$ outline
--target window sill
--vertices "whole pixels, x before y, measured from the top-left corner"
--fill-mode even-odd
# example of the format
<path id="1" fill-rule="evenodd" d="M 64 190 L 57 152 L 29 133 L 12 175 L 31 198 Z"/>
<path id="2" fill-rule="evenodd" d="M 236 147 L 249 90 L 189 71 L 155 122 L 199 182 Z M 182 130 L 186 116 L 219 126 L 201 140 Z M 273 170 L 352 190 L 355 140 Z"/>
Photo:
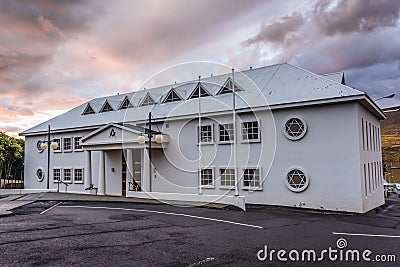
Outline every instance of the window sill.
<path id="1" fill-rule="evenodd" d="M 64 153 L 71 153 L 73 151 L 71 150 L 64 150 Z"/>
<path id="2" fill-rule="evenodd" d="M 85 182 L 81 181 L 74 181 L 74 184 L 83 184 Z"/>
<path id="3" fill-rule="evenodd" d="M 223 145 L 228 144 L 229 145 L 234 143 L 233 139 L 232 141 L 219 141 L 219 144 Z"/>
<path id="4" fill-rule="evenodd" d="M 215 188 L 214 185 L 202 185 L 201 188 L 204 189 L 214 189 Z"/>
<path id="5" fill-rule="evenodd" d="M 261 143 L 261 140 L 259 139 L 251 139 L 247 140 L 242 140 L 241 143 Z"/>
<path id="6" fill-rule="evenodd" d="M 62 153 L 62 151 L 60 150 L 53 150 L 54 153 Z"/>
<path id="7" fill-rule="evenodd" d="M 63 183 L 72 184 L 72 181 L 67 181 L 63 180 Z"/>
<path id="8" fill-rule="evenodd" d="M 198 143 L 197 146 L 201 145 L 202 146 L 214 145 L 214 142 L 200 142 L 202 143 Z"/>
<path id="9" fill-rule="evenodd" d="M 85 150 L 81 149 L 75 149 L 74 152 L 83 152 Z"/>
<path id="10" fill-rule="evenodd" d="M 263 191 L 263 188 L 261 187 L 243 187 L 242 190 L 249 191 Z"/>
<path id="11" fill-rule="evenodd" d="M 233 190 L 236 188 L 233 186 L 220 186 L 220 189 L 225 190 Z"/>

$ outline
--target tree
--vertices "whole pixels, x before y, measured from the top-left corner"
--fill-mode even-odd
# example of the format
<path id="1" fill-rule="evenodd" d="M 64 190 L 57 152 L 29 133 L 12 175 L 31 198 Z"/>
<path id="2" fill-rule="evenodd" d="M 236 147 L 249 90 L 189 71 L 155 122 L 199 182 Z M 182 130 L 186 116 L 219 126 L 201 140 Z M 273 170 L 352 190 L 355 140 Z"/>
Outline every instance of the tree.
<path id="1" fill-rule="evenodd" d="M 0 179 L 22 179 L 21 174 L 23 169 L 24 163 L 24 148 L 25 144 L 24 140 L 15 138 L 9 136 L 3 132 L 0 132 Z"/>

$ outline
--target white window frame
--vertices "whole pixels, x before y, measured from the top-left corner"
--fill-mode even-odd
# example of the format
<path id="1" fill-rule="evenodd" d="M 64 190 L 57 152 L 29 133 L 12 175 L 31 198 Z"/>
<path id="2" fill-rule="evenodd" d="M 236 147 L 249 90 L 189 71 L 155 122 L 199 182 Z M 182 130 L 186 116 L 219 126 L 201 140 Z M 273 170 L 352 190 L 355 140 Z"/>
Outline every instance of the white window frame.
<path id="1" fill-rule="evenodd" d="M 301 139 L 307 134 L 308 126 L 306 122 L 302 117 L 293 115 L 295 116 L 288 117 L 284 122 L 283 127 L 283 132 L 286 138 L 293 141 L 297 141 Z M 286 130 L 286 125 L 289 120 L 293 120 L 291 119 L 296 119 L 300 121 L 303 125 L 303 132 L 298 136 L 291 136 Z"/>
<path id="2" fill-rule="evenodd" d="M 299 193 L 304 191 L 308 188 L 310 181 L 310 177 L 307 172 L 307 171 L 303 169 L 304 168 L 297 166 L 293 166 L 295 167 L 292 167 L 285 172 L 285 184 L 289 190 L 295 193 Z M 294 170 L 298 170 L 302 172 L 303 172 L 304 176 L 305 176 L 306 180 L 305 184 L 300 188 L 295 188 L 290 185 L 287 178 L 287 177 L 289 173 L 290 172 Z"/>
<path id="3" fill-rule="evenodd" d="M 232 123 L 222 123 L 218 124 L 218 140 L 220 144 L 229 144 L 233 143 L 236 137 L 235 134 L 234 124 Z M 233 139 L 227 140 L 221 140 L 221 127 L 224 127 L 225 130 L 225 125 L 232 125 L 232 127 L 233 128 L 229 129 L 233 131 L 232 135 Z"/>
<path id="4" fill-rule="evenodd" d="M 52 140 L 59 140 L 58 147 L 58 149 L 53 149 L 53 152 L 56 153 L 61 153 L 63 150 L 62 138 L 61 137 L 59 138 L 55 138 Z"/>
<path id="5" fill-rule="evenodd" d="M 245 121 L 241 122 L 241 133 L 240 131 L 241 141 L 243 143 L 250 143 L 261 142 L 261 124 L 260 120 L 247 120 L 249 121 Z M 258 139 L 245 139 L 243 138 L 244 124 L 246 123 L 250 123 L 253 122 L 257 122 L 258 124 Z"/>
<path id="6" fill-rule="evenodd" d="M 69 183 L 71 184 L 73 180 L 73 168 L 71 167 L 64 167 L 62 171 L 62 181 L 65 183 Z M 65 180 L 65 172 L 66 170 L 70 170 L 71 171 L 70 180 L 68 181 Z"/>
<path id="7" fill-rule="evenodd" d="M 74 168 L 73 171 L 73 182 L 76 184 L 83 184 L 84 182 L 85 177 L 83 176 L 85 176 L 84 173 L 84 168 L 82 167 L 76 167 L 78 168 Z M 82 179 L 81 181 L 77 181 L 76 178 L 75 171 L 77 170 L 81 170 L 82 172 Z"/>
<path id="8" fill-rule="evenodd" d="M 208 123 L 210 124 L 202 124 L 201 126 L 197 126 L 197 138 L 198 144 L 201 143 L 201 145 L 214 144 L 214 139 L 215 141 L 214 134 L 214 124 L 212 123 Z M 207 126 L 211 126 L 211 137 L 212 141 L 201 141 L 201 128 L 199 127 L 205 127 Z"/>
<path id="9" fill-rule="evenodd" d="M 62 181 L 63 169 L 61 167 L 55 166 L 54 166 L 52 170 L 52 175 L 53 183 L 59 183 L 59 181 L 54 179 L 54 170 L 60 170 L 60 181 Z"/>
<path id="10" fill-rule="evenodd" d="M 62 140 L 63 152 L 72 152 L 73 150 L 73 137 L 63 137 Z M 65 149 L 65 139 L 70 139 L 71 145 L 71 149 Z"/>
<path id="11" fill-rule="evenodd" d="M 225 189 L 230 190 L 235 189 L 235 185 L 237 172 L 237 169 L 233 167 L 221 167 L 218 169 L 218 173 L 220 182 L 220 189 Z M 222 177 L 221 170 L 233 170 L 234 172 L 233 181 L 233 185 L 230 186 L 226 185 L 222 185 Z"/>
<path id="12" fill-rule="evenodd" d="M 255 191 L 263 191 L 262 170 L 262 168 L 260 167 L 247 166 L 242 168 L 241 181 L 242 179 L 242 190 Z M 249 186 L 245 186 L 245 171 L 248 169 L 254 169 L 258 170 L 259 185 L 258 186 L 254 186 L 250 185 Z"/>
<path id="13" fill-rule="evenodd" d="M 37 181 L 42 182 L 44 179 L 45 178 L 44 169 L 43 167 L 39 166 L 37 169 L 35 174 L 36 174 Z M 42 173 L 41 178 L 40 176 L 39 178 L 37 173 L 40 169 Z"/>
<path id="14" fill-rule="evenodd" d="M 75 139 L 78 138 L 79 138 L 80 141 L 83 137 L 81 136 L 74 136 L 73 139 L 73 147 L 75 152 L 81 152 L 83 151 L 83 147 L 81 145 L 81 148 L 76 148 Z"/>
<path id="15" fill-rule="evenodd" d="M 198 172 L 200 183 L 201 188 L 210 189 L 214 189 L 215 187 L 215 169 L 216 168 L 208 166 L 210 167 L 204 167 L 199 169 Z M 202 170 L 208 170 L 209 168 L 212 172 L 211 177 L 212 175 L 212 182 L 211 184 L 203 185 L 202 183 L 203 179 L 202 178 Z"/>

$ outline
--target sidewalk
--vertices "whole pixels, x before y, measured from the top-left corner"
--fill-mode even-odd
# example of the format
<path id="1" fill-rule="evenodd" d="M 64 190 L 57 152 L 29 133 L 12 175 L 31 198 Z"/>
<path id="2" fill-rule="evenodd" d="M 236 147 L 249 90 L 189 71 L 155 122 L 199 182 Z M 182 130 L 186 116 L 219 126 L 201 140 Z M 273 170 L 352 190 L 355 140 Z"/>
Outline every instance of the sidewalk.
<path id="1" fill-rule="evenodd" d="M 34 193 L 22 195 L 10 195 L 4 198 L 0 198 L 0 216 L 12 215 L 12 209 L 14 209 L 36 201 L 69 201 L 102 202 L 129 202 L 133 203 L 156 204 L 167 204 L 183 206 L 204 206 L 212 208 L 217 208 L 221 209 L 228 206 L 224 204 L 210 203 L 204 203 L 185 201 L 161 201 L 154 199 L 145 199 L 141 198 L 110 196 L 105 196 L 82 194 L 66 193 L 46 192 L 43 193 Z"/>

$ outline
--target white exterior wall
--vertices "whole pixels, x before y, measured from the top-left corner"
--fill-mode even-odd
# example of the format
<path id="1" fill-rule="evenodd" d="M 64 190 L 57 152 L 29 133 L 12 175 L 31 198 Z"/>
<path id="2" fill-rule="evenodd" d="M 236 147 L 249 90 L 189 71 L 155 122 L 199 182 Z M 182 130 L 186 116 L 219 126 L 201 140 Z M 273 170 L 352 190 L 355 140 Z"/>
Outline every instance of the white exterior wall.
<path id="1" fill-rule="evenodd" d="M 237 125 L 237 136 L 239 195 L 245 197 L 246 203 L 290 206 L 343 211 L 364 212 L 383 203 L 383 186 L 378 186 L 366 196 L 364 192 L 365 184 L 363 164 L 381 161 L 381 151 L 363 151 L 362 141 L 361 118 L 365 119 L 379 127 L 379 121 L 357 102 L 275 110 L 272 117 L 269 111 L 255 111 L 256 118 L 249 113 L 238 116 L 243 121 L 259 120 L 261 129 L 261 141 L 253 143 L 243 143 L 241 139 L 241 124 L 239 119 Z M 163 125 L 157 124 L 161 131 L 171 137 L 167 148 L 153 150 L 153 165 L 152 192 L 199 194 L 197 172 L 199 165 L 198 157 L 197 132 L 198 120 L 195 118 L 191 120 L 169 120 Z M 201 166 L 214 168 L 214 189 L 203 188 L 202 193 L 206 195 L 234 195 L 234 190 L 221 189 L 218 177 L 220 167 L 229 167 L 233 165 L 232 144 L 222 144 L 218 142 L 218 123 L 232 123 L 232 115 L 228 114 L 202 119 L 202 125 L 213 124 L 214 144 L 202 145 L 203 156 Z M 36 171 L 39 166 L 47 174 L 47 151 L 38 154 L 35 143 L 46 136 L 26 136 L 25 187 L 31 189 L 46 189 L 46 178 L 40 183 L 36 178 Z M 122 159 L 121 150 L 105 150 L 106 195 L 121 195 L 122 171 L 121 167 Z M 290 167 L 300 167 L 306 171 L 310 180 L 308 188 L 300 193 L 291 192 L 285 185 L 286 173 Z M 85 167 L 86 161 L 84 152 L 55 153 L 51 151 L 51 178 L 53 167 Z M 299 141 L 291 141 L 284 136 L 283 129 L 285 122 L 292 117 L 302 118 L 307 123 L 308 129 L 307 134 Z M 248 191 L 243 189 L 242 175 L 244 167 L 260 167 L 263 183 L 261 191 Z M 99 165 L 99 151 L 92 151 L 92 179 L 94 187 L 98 187 Z M 63 134 L 52 134 L 52 138 L 88 135 L 90 131 Z M 84 191 L 84 185 L 72 182 L 67 191 Z M 142 161 L 142 173 L 145 180 L 148 166 Z M 50 180 L 50 188 L 57 189 L 57 184 Z M 148 181 L 142 181 L 142 188 L 148 189 Z M 64 191 L 64 184 L 59 188 Z"/>
<path id="2" fill-rule="evenodd" d="M 39 153 L 36 146 L 38 140 L 47 140 L 47 134 L 40 134 L 42 135 L 30 136 L 25 136 L 25 168 L 24 172 L 25 178 L 24 177 L 25 188 L 32 189 L 47 189 L 47 150 Z M 53 182 L 53 168 L 59 168 L 61 169 L 66 168 L 82 168 L 84 173 L 86 162 L 86 158 L 83 151 L 75 151 L 72 143 L 72 152 L 64 152 L 63 148 L 63 144 L 61 141 L 61 152 L 55 152 L 50 146 L 46 149 L 50 149 L 51 153 L 50 160 L 50 178 L 49 189 L 57 189 L 57 182 Z M 73 132 L 51 134 L 51 139 L 69 137 L 80 137 L 88 134 L 92 131 L 79 131 Z M 72 181 L 68 187 L 68 191 L 73 191 L 84 192 L 84 183 L 74 183 L 72 174 Z M 42 169 L 45 175 L 45 177 L 42 182 L 38 181 L 36 174 L 38 168 Z M 60 184 L 60 191 L 65 192 L 65 184 Z M 92 172 L 98 172 L 98 168 L 94 168 L 92 163 Z M 96 179 L 92 180 L 97 183 Z M 92 158 L 96 156 L 92 154 Z"/>
<path id="3" fill-rule="evenodd" d="M 239 195 L 246 196 L 246 203 L 280 205 L 344 211 L 362 211 L 360 180 L 360 158 L 357 123 L 358 118 L 357 114 L 358 104 L 353 103 L 308 107 L 294 109 L 278 110 L 273 112 L 276 128 L 276 133 L 268 112 L 256 112 L 261 124 L 261 142 L 248 144 L 238 142 L 238 172 L 240 180 L 245 166 L 254 167 L 261 166 L 261 173 L 264 178 L 263 190 L 252 192 L 243 189 L 242 180 L 239 185 Z M 176 135 L 176 129 L 180 129 L 185 122 L 181 121 L 169 122 L 169 128 L 161 130 L 171 136 L 171 142 L 164 152 L 157 151 L 157 156 L 153 157 L 153 163 L 156 167 L 156 177 L 153 183 L 153 190 L 159 192 L 170 192 L 197 193 L 197 173 L 179 171 L 183 167 L 193 170 L 198 163 L 197 159 L 198 153 L 196 126 L 197 120 L 189 123 L 182 130 L 180 135 Z M 226 167 L 229 159 L 231 145 L 219 145 L 203 145 L 202 150 L 209 158 L 203 160 L 202 166 L 210 166 L 214 168 L 214 178 L 218 178 L 219 167 Z M 309 176 L 310 185 L 304 192 L 298 193 L 291 192 L 285 185 L 285 179 L 288 169 L 295 166 L 303 168 Z M 301 140 L 291 141 L 284 136 L 283 129 L 285 122 L 292 117 L 299 117 L 305 120 L 308 126 L 307 134 Z M 233 195 L 234 191 L 221 189 L 218 180 L 212 189 L 202 188 L 203 194 L 219 195 L 224 194 Z M 229 115 L 222 117 L 212 117 L 216 120 L 229 122 L 233 119 Z M 187 159 L 178 160 L 179 146 Z M 273 154 L 276 139 L 276 153 L 271 169 L 269 169 Z M 218 138 L 217 125 L 214 121 L 214 137 Z M 168 162 L 168 158 L 173 158 L 175 167 Z M 208 124 L 210 120 L 203 119 L 203 125 Z M 240 116 L 243 121 L 250 119 L 246 116 Z M 210 159 L 215 153 L 218 146 L 215 158 Z M 259 157 L 260 151 L 264 153 Z"/>
<path id="4" fill-rule="evenodd" d="M 358 105 L 358 127 L 360 159 L 360 181 L 362 200 L 362 212 L 366 212 L 380 205 L 384 204 L 383 170 L 380 129 L 380 121 L 361 105 Z"/>

